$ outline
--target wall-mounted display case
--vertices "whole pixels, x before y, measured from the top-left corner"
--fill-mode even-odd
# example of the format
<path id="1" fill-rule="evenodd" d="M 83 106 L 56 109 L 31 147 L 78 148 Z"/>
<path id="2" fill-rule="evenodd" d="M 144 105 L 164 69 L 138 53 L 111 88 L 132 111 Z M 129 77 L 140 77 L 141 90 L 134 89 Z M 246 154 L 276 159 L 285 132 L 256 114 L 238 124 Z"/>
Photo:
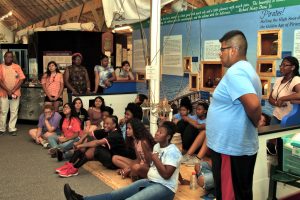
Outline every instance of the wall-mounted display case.
<path id="1" fill-rule="evenodd" d="M 192 57 L 183 57 L 183 69 L 184 73 L 190 73 L 192 69 Z"/>
<path id="2" fill-rule="evenodd" d="M 271 91 L 271 78 L 269 77 L 260 77 L 262 90 L 262 98 L 264 99 L 268 99 Z"/>
<path id="3" fill-rule="evenodd" d="M 277 29 L 273 30 L 264 30 L 258 31 L 258 42 L 257 49 L 258 47 L 257 53 L 257 57 L 260 58 L 272 58 L 276 59 L 277 58 L 281 58 L 282 46 L 282 30 L 280 29 Z"/>
<path id="4" fill-rule="evenodd" d="M 213 91 L 214 89 L 218 84 L 223 76 L 225 72 L 225 68 L 222 65 L 220 61 L 202 61 L 200 65 L 201 76 L 200 79 L 200 88 L 203 90 L 209 91 Z"/>
<path id="5" fill-rule="evenodd" d="M 276 60 L 258 60 L 257 63 L 256 69 L 259 76 L 265 76 L 269 77 L 276 76 Z"/>
<path id="6" fill-rule="evenodd" d="M 198 73 L 190 73 L 189 76 L 189 90 L 192 91 L 198 91 L 199 89 L 199 77 Z"/>
<path id="7" fill-rule="evenodd" d="M 136 72 L 136 76 L 135 74 L 136 78 L 136 81 L 139 82 L 145 82 L 146 80 L 146 76 L 144 72 Z"/>

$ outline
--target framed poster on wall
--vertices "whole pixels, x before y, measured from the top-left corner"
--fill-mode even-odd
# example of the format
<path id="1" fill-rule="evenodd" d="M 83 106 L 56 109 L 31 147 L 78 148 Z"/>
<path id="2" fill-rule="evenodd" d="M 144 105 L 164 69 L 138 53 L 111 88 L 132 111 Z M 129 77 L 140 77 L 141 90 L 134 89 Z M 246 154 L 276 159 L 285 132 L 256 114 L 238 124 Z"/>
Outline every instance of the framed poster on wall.
<path id="1" fill-rule="evenodd" d="M 43 57 L 43 72 L 46 72 L 48 63 L 51 61 L 55 61 L 58 65 L 59 69 L 61 73 L 64 73 L 66 67 L 72 65 L 72 52 L 70 51 L 62 51 L 64 52 L 58 51 L 50 51 L 52 52 L 46 51 L 48 52 L 44 52 Z"/>

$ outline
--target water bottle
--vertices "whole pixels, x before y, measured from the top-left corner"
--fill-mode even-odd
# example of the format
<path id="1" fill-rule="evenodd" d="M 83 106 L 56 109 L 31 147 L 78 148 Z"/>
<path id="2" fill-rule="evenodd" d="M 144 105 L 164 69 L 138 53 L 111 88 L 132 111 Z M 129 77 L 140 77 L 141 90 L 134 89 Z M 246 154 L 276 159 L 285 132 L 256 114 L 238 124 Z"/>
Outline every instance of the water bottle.
<path id="1" fill-rule="evenodd" d="M 192 174 L 190 180 L 190 189 L 193 190 L 197 189 L 198 185 L 197 186 L 197 181 L 196 172 L 192 172 Z"/>

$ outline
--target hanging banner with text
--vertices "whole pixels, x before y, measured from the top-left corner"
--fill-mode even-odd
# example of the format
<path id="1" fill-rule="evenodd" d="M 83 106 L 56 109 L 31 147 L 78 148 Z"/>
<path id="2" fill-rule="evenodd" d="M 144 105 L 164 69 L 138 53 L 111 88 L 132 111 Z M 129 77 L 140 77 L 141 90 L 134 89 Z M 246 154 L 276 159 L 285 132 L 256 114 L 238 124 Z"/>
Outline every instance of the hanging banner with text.
<path id="1" fill-rule="evenodd" d="M 186 11 L 178 13 L 174 13 L 161 16 L 161 25 L 163 25 L 183 22 L 202 19 L 209 18 L 217 17 L 221 16 L 238 14 L 263 10 L 265 10 L 265 14 L 268 16 L 273 16 L 279 14 L 268 11 L 269 9 L 286 7 L 291 6 L 299 5 L 299 0 L 243 0 L 239 0 L 239 1 L 221 4 L 216 5 L 212 6 L 206 6 L 202 8 L 191 10 Z M 143 27 L 149 27 L 150 21 L 151 20 L 147 20 L 143 22 Z M 132 26 L 136 29 L 140 29 L 140 23 L 137 23 Z"/>

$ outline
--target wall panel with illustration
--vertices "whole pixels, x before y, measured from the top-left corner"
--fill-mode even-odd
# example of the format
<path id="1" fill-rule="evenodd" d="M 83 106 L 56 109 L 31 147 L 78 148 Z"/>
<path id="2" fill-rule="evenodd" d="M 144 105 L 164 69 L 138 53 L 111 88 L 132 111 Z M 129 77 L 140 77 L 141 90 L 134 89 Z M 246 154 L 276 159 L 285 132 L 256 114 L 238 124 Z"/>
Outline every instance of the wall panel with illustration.
<path id="1" fill-rule="evenodd" d="M 205 41 L 211 41 L 220 39 L 226 32 L 235 29 L 243 31 L 247 37 L 248 43 L 248 50 L 247 57 L 250 62 L 256 69 L 257 61 L 267 59 L 275 62 L 275 72 L 279 69 L 279 65 L 281 61 L 281 55 L 293 55 L 300 59 L 300 41 L 294 40 L 294 35 L 300 28 L 300 12 L 299 14 L 300 4 L 296 6 L 296 1 L 288 0 L 284 0 L 279 3 L 268 3 L 267 1 L 246 1 L 251 3 L 240 3 L 238 2 L 223 4 L 223 8 L 220 6 L 213 6 L 209 9 L 216 11 L 214 13 L 207 8 L 203 9 L 198 9 L 194 11 L 193 20 L 189 20 L 189 18 L 183 19 L 191 11 L 179 14 L 179 23 L 172 24 L 172 16 L 167 22 L 167 17 L 163 17 L 161 31 L 161 48 L 164 47 L 163 41 L 165 36 L 174 35 L 182 35 L 182 54 L 183 62 L 185 57 L 198 57 L 198 63 L 192 63 L 191 73 L 201 73 L 199 66 L 199 62 L 204 61 Z M 279 58 L 271 58 L 257 57 L 258 53 L 258 32 L 264 30 L 279 30 L 281 31 L 281 37 L 282 45 L 279 54 Z M 172 79 L 185 80 L 187 84 L 181 86 L 180 94 L 171 91 L 172 95 L 166 94 L 169 99 L 182 94 L 190 92 L 188 82 L 188 76 L 172 76 Z M 140 39 L 140 30 L 133 31 L 133 40 Z M 179 89 L 173 86 L 171 81 L 163 81 L 162 84 L 166 83 L 172 85 L 164 85 L 165 88 L 173 88 L 177 90 Z M 149 29 L 145 27 L 146 36 L 149 43 Z M 271 83 L 274 83 L 275 77 L 271 77 Z M 226 7 L 230 12 L 222 12 Z M 168 79 L 169 77 L 167 74 L 162 77 Z M 268 40 L 276 43 L 276 40 Z M 211 15 L 218 16 L 209 18 Z M 254 2 L 260 5 L 254 5 Z M 164 70 L 164 65 L 161 69 Z M 255 12 L 249 12 L 253 10 Z"/>

